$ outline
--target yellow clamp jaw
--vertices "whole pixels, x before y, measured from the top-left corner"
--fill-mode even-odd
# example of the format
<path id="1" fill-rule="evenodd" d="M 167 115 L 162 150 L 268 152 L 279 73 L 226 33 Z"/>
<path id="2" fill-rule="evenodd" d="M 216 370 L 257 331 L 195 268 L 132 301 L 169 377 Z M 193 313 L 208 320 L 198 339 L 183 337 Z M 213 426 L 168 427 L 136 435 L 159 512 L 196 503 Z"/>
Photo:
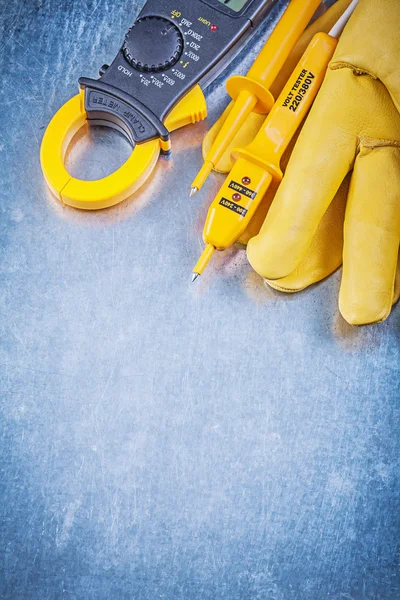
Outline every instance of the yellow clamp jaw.
<path id="1" fill-rule="evenodd" d="M 52 192 L 61 202 L 76 208 L 90 210 L 101 209 L 112 206 L 126 199 L 141 187 L 153 171 L 161 152 L 168 153 L 171 147 L 170 140 L 159 137 L 142 143 L 136 144 L 130 157 L 118 170 L 103 179 L 92 181 L 81 180 L 72 177 L 65 167 L 65 155 L 69 144 L 76 133 L 87 121 L 88 115 L 85 105 L 85 90 L 81 90 L 79 94 L 73 97 L 55 114 L 46 131 L 41 145 L 41 165 L 46 182 Z M 207 117 L 207 105 L 201 88 L 198 84 L 174 107 L 163 123 L 169 133 L 186 125 L 195 123 Z"/>

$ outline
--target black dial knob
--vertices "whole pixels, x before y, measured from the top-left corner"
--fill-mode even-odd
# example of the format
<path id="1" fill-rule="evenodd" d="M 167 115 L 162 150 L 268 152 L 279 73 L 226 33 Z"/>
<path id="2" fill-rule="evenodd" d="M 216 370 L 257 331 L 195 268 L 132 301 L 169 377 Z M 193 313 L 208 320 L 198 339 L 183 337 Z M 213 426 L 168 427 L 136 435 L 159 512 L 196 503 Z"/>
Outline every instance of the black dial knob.
<path id="1" fill-rule="evenodd" d="M 138 20 L 129 31 L 124 41 L 123 50 L 125 56 L 127 60 L 132 66 L 140 71 L 154 73 L 166 70 L 175 64 L 181 56 L 184 44 L 183 37 L 179 29 L 171 22 L 164 18 L 153 16 L 149 16 Z"/>

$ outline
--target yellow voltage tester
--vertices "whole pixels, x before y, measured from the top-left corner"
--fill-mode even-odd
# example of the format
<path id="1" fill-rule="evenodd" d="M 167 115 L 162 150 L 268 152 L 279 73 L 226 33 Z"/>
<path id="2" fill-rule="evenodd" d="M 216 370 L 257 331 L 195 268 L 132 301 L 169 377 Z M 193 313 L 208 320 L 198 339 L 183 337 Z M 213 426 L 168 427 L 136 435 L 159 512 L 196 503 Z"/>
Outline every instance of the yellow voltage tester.
<path id="1" fill-rule="evenodd" d="M 334 54 L 340 35 L 359 1 L 354 0 L 329 34 L 319 33 L 315 35 L 253 142 L 244 148 L 235 150 L 232 155 L 236 161 L 225 182 L 210 207 L 203 234 L 206 247 L 193 272 L 193 281 L 203 273 L 215 250 L 224 250 L 237 241 L 244 232 L 273 180 L 280 182 L 283 176 L 280 166 L 282 156 L 310 108 L 322 84 L 328 65 Z"/>
<path id="2" fill-rule="evenodd" d="M 262 114 L 268 114 L 275 101 L 269 89 L 284 65 L 291 51 L 307 26 L 322 0 L 291 0 L 285 12 L 246 76 L 233 76 L 227 81 L 226 88 L 234 103 L 207 156 L 201 169 L 192 184 L 190 195 L 191 197 L 199 191 L 214 168 L 252 111 Z"/>
<path id="3" fill-rule="evenodd" d="M 58 111 L 46 129 L 41 148 L 41 163 L 46 182 L 54 194 L 64 203 L 81 209 L 98 209 L 113 205 L 125 199 L 140 187 L 152 172 L 160 154 L 168 154 L 171 148 L 170 131 L 205 118 L 207 114 L 206 102 L 202 91 L 227 65 L 261 24 L 276 0 L 148 0 L 127 35 L 111 66 L 104 65 L 100 71 L 100 79 L 81 78 L 79 82 L 81 91 Z M 122 167 L 106 178 L 95 181 L 84 181 L 73 178 L 65 168 L 64 161 L 66 150 L 73 136 L 86 122 L 113 127 L 125 135 L 134 147 L 133 153 Z"/>

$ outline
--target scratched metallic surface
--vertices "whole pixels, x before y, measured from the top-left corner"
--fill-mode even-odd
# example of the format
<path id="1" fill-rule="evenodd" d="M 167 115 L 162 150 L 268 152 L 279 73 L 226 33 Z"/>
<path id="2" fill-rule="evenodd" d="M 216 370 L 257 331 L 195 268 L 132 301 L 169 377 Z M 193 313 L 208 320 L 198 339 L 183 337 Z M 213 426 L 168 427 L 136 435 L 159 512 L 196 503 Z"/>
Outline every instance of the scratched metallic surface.
<path id="1" fill-rule="evenodd" d="M 337 314 L 338 274 L 308 292 L 290 297 L 266 290 L 247 264 L 243 251 L 234 250 L 216 257 L 207 274 L 193 286 L 190 272 L 201 249 L 201 230 L 209 200 L 220 179 L 214 177 L 203 194 L 189 202 L 187 192 L 200 163 L 200 144 L 205 131 L 227 102 L 220 79 L 209 90 L 210 121 L 173 135 L 174 156 L 161 162 L 147 186 L 128 201 L 111 210 L 89 214 L 63 207 L 46 191 L 38 162 L 42 134 L 53 113 L 76 92 L 79 75 L 96 76 L 98 67 L 112 58 L 142 1 L 1 0 L 0 5 L 0 137 L 1 183 L 0 328 L 1 332 L 0 597 L 4 600 L 49 600 L 67 598 L 82 600 L 240 600 L 399 600 L 400 592 L 398 549 L 399 529 L 399 413 L 400 309 L 384 324 L 371 328 L 350 329 Z M 102 176 L 123 162 L 131 150 L 118 134 L 100 129 L 78 136 L 67 162 L 74 175 Z M 258 47 L 254 44 L 235 61 L 234 70 L 244 73 Z M 279 15 L 275 9 L 263 35 Z"/>

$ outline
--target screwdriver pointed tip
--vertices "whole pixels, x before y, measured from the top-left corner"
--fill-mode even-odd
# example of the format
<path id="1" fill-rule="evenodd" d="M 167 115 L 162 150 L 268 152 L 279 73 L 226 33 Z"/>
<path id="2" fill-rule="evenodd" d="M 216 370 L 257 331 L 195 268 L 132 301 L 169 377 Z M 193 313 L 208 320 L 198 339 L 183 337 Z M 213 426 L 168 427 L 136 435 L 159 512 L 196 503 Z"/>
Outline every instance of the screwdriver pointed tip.
<path id="1" fill-rule="evenodd" d="M 190 198 L 191 198 L 199 191 L 197 187 L 192 187 L 191 190 L 190 194 Z"/>
<path id="2" fill-rule="evenodd" d="M 200 274 L 198 273 L 193 273 L 192 276 L 192 283 L 198 279 L 199 276 L 200 278 Z"/>

